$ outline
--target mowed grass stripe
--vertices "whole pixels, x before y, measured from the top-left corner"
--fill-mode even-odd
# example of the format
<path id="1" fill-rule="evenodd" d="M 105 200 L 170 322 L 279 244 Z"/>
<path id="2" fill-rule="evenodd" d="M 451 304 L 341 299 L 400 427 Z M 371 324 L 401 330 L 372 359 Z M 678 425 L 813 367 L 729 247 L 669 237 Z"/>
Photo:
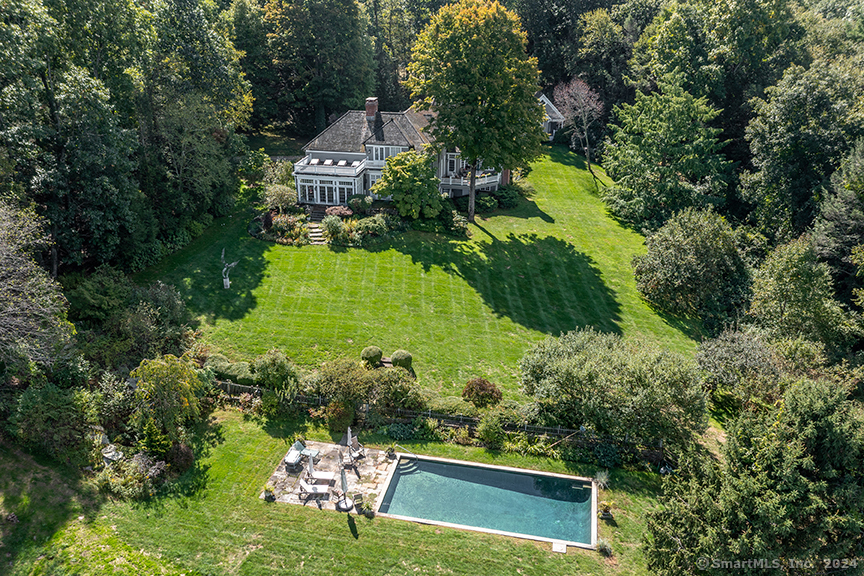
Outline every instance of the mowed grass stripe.
<path id="1" fill-rule="evenodd" d="M 202 237 L 137 278 L 142 284 L 158 279 L 177 285 L 196 317 L 211 350 L 223 352 L 235 360 L 248 359 L 277 345 L 298 363 L 309 368 L 339 356 L 357 357 L 364 346 L 375 343 L 388 355 L 400 347 L 412 352 L 419 383 L 428 389 L 457 394 L 469 376 L 488 377 L 518 398 L 517 362 L 532 343 L 583 326 L 643 337 L 679 351 L 693 351 L 695 328 L 657 315 L 638 297 L 630 263 L 634 255 L 644 252 L 643 237 L 610 219 L 580 158 L 562 148 L 550 148 L 548 154 L 534 165 L 529 178 L 537 194 L 513 210 L 478 216 L 471 240 L 461 241 L 425 233 L 407 232 L 387 244 L 367 250 L 310 246 L 299 248 L 273 245 L 255 240 L 245 232 L 251 212 L 219 220 Z M 232 289 L 224 290 L 221 285 L 219 254 L 225 246 L 226 258 L 242 260 L 232 275 Z"/>

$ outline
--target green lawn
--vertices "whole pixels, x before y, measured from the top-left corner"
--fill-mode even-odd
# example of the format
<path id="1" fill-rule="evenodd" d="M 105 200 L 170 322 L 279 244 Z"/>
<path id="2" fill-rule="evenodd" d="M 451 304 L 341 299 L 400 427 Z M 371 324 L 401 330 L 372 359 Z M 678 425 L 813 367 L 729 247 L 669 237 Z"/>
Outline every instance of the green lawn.
<path id="1" fill-rule="evenodd" d="M 304 154 L 302 148 L 309 139 L 288 134 L 278 130 L 270 129 L 264 129 L 262 131 L 245 135 L 247 140 L 247 144 L 250 150 L 258 150 L 263 148 L 268 155 L 273 156 L 300 156 Z"/>
<path id="2" fill-rule="evenodd" d="M 250 212 L 219 220 L 200 239 L 136 278 L 140 283 L 159 279 L 178 286 L 198 320 L 208 346 L 235 359 L 246 359 L 277 346 L 299 363 L 310 367 L 337 356 L 358 357 L 363 347 L 375 343 L 388 355 L 399 347 L 411 351 L 420 384 L 447 395 L 458 394 L 469 377 L 483 376 L 501 385 L 509 397 L 519 397 L 517 362 L 534 342 L 583 326 L 645 338 L 681 352 L 693 351 L 695 328 L 658 315 L 638 297 L 630 262 L 633 256 L 644 250 L 643 238 L 609 218 L 581 158 L 557 146 L 534 165 L 530 177 L 537 194 L 518 208 L 478 218 L 468 242 L 414 231 L 373 250 L 309 246 L 300 248 L 277 246 L 253 239 L 246 232 Z M 232 289 L 222 289 L 220 254 L 224 247 L 229 261 L 241 260 L 232 273 Z"/>
<path id="3" fill-rule="evenodd" d="M 212 436 L 214 441 L 198 472 L 188 474 L 172 493 L 140 505 L 102 500 L 77 473 L 41 463 L 7 445 L 0 444 L 0 513 L 16 512 L 22 522 L 0 525 L 0 574 L 180 574 L 196 570 L 202 574 L 258 574 L 349 575 L 416 574 L 637 575 L 648 574 L 639 544 L 644 528 L 644 513 L 655 505 L 659 484 L 656 475 L 613 470 L 610 489 L 602 497 L 616 501 L 615 522 L 600 521 L 599 536 L 611 542 L 616 558 L 609 562 L 596 552 L 571 548 L 566 555 L 552 553 L 550 544 L 422 525 L 384 518 L 369 519 L 307 507 L 265 503 L 256 497 L 300 428 L 311 439 L 328 440 L 329 434 L 306 423 L 258 423 L 246 420 L 236 412 L 219 412 Z M 581 475 L 594 475 L 594 468 L 540 458 L 524 457 L 437 443 L 405 443 L 408 448 L 422 453 Z"/>

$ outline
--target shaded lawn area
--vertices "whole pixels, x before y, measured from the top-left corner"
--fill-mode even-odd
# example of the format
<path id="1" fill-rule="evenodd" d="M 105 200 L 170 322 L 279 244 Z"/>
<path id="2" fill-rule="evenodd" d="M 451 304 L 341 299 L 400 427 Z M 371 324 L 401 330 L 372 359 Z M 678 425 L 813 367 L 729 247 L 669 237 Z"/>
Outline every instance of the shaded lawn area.
<path id="1" fill-rule="evenodd" d="M 248 147 L 252 150 L 256 151 L 263 148 L 268 155 L 273 156 L 301 156 L 304 154 L 302 147 L 308 142 L 308 138 L 295 135 L 271 128 L 266 128 L 258 132 L 245 135 Z"/>
<path id="2" fill-rule="evenodd" d="M 368 575 L 421 573 L 484 574 L 648 574 L 639 545 L 646 511 L 655 505 L 659 485 L 656 475 L 613 470 L 611 489 L 602 496 L 616 501 L 615 522 L 600 522 L 599 535 L 611 542 L 617 558 L 610 562 L 596 552 L 570 548 L 567 555 L 552 553 L 550 544 L 422 525 L 380 517 L 372 519 L 319 510 L 312 503 L 305 507 L 265 503 L 257 498 L 274 467 L 287 451 L 297 430 L 311 439 L 333 441 L 335 437 L 305 421 L 260 424 L 243 418 L 238 412 L 217 412 L 218 442 L 200 464 L 199 472 L 186 479 L 192 491 L 181 489 L 142 504 L 111 502 L 96 506 L 80 521 L 75 510 L 45 528 L 44 519 L 54 517 L 48 501 L 60 489 L 78 498 L 83 489 L 69 472 L 51 472 L 56 478 L 49 484 L 27 484 L 32 504 L 23 515 L 29 527 L 13 539 L 4 538 L 0 550 L 15 554 L 14 568 L 0 568 L 10 574 L 173 574 L 195 570 L 201 574 L 335 574 Z M 421 453 L 580 475 L 594 475 L 595 469 L 563 462 L 438 443 L 405 442 L 407 448 Z M 12 466 L 31 476 L 42 468 L 29 457 L 6 449 L 0 450 L 0 467 Z M 3 497 L 14 488 L 6 474 L 0 484 Z M 360 436 L 367 446 L 376 438 Z"/>
<path id="3" fill-rule="evenodd" d="M 517 362 L 534 342 L 580 327 L 592 326 L 600 330 L 642 337 L 681 352 L 692 352 L 698 328 L 657 314 L 642 301 L 636 289 L 630 261 L 644 250 L 643 238 L 609 218 L 581 158 L 556 146 L 534 166 L 529 178 L 537 193 L 515 209 L 479 217 L 468 242 L 414 231 L 372 249 L 350 249 L 322 246 L 282 247 L 255 240 L 245 232 L 251 212 L 217 221 L 200 239 L 136 277 L 142 283 L 159 279 L 177 286 L 199 320 L 206 344 L 236 360 L 246 359 L 277 346 L 299 364 L 311 367 L 338 356 L 357 357 L 364 346 L 375 344 L 387 355 L 400 348 L 411 351 L 420 385 L 447 395 L 459 394 L 466 380 L 479 375 L 501 385 L 508 397 L 519 398 Z M 224 247 L 228 261 L 241 260 L 231 274 L 232 289 L 222 289 L 220 255 Z"/>

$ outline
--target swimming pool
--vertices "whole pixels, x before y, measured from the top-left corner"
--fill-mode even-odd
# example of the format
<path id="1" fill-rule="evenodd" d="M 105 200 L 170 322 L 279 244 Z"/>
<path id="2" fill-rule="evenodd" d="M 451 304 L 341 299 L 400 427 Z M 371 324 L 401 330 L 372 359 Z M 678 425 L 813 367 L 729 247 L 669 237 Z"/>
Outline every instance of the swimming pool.
<path id="1" fill-rule="evenodd" d="M 391 472 L 376 511 L 380 514 L 402 519 L 545 541 L 560 542 L 579 547 L 593 547 L 596 543 L 596 497 L 593 482 L 587 478 L 536 472 L 513 468 L 483 465 L 430 457 L 415 457 L 400 454 L 397 464 Z"/>

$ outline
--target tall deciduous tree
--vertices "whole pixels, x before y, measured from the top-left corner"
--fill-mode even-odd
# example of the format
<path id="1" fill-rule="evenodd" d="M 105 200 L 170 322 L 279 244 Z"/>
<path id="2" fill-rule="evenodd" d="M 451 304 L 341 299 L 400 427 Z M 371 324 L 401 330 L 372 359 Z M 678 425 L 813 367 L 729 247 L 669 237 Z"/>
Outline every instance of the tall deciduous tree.
<path id="1" fill-rule="evenodd" d="M 796 66 L 790 67 L 776 86 L 767 89 L 768 99 L 756 101 L 756 116 L 746 129 L 756 171 L 742 176 L 744 197 L 755 205 L 756 216 L 765 234 L 782 242 L 801 234 L 812 224 L 823 188 L 827 188 L 831 176 L 858 136 L 864 135 L 864 115 L 860 110 L 860 95 L 864 85 L 864 76 L 859 67 L 850 62 L 840 60 L 815 64 L 808 69 Z"/>
<path id="2" fill-rule="evenodd" d="M 321 131 L 325 128 L 328 113 L 362 107 L 365 98 L 369 96 L 373 85 L 372 47 L 367 35 L 364 20 L 356 0 L 270 0 L 266 6 L 266 20 L 272 28 L 269 38 L 277 69 L 285 86 L 293 89 L 296 100 L 295 107 L 301 113 L 303 108 L 314 110 L 315 129 Z"/>
<path id="3" fill-rule="evenodd" d="M 66 320 L 67 304 L 59 285 L 33 260 L 33 252 L 43 247 L 47 240 L 41 228 L 41 223 L 32 211 L 17 211 L 0 201 L 0 362 L 10 366 L 20 361 L 37 363 L 47 368 L 52 365 L 58 353 L 74 331 L 71 324 Z"/>
<path id="4" fill-rule="evenodd" d="M 817 260 L 811 241 L 808 237 L 801 237 L 775 249 L 756 272 L 753 285 L 753 296 L 749 313 L 759 325 L 767 329 L 777 338 L 792 338 L 801 337 L 822 342 L 827 346 L 836 348 L 845 344 L 858 334 L 858 328 L 840 304 L 834 300 L 834 291 L 829 269 L 826 264 Z"/>
<path id="5" fill-rule="evenodd" d="M 573 133 L 571 144 L 571 148 L 576 148 L 577 140 L 586 157 L 587 167 L 596 180 L 595 175 L 591 166 L 591 143 L 592 129 L 596 121 L 603 116 L 604 106 L 597 93 L 580 78 L 573 78 L 570 82 L 556 86 L 554 93 L 554 99 L 557 106 L 564 116 L 567 124 L 572 127 Z"/>
<path id="6" fill-rule="evenodd" d="M 676 212 L 688 207 L 700 207 L 721 203 L 729 164 L 719 152 L 722 145 L 717 138 L 720 130 L 707 125 L 719 113 L 702 98 L 696 98 L 681 88 L 676 79 L 669 79 L 661 85 L 661 93 L 638 94 L 633 105 L 623 104 L 615 109 L 619 124 L 611 124 L 612 138 L 607 141 L 605 167 L 617 183 L 605 192 L 604 197 L 612 213 L 623 221 L 640 228 L 657 229 Z"/>
<path id="7" fill-rule="evenodd" d="M 542 111 L 534 95 L 538 88 L 537 60 L 526 55 L 526 38 L 517 16 L 494 1 L 462 0 L 440 10 L 420 35 L 414 49 L 407 82 L 413 97 L 418 99 L 418 110 L 434 109 L 435 113 L 428 128 L 440 146 L 457 150 L 470 167 L 469 220 L 474 218 L 476 172 L 480 163 L 503 168 L 514 168 L 539 155 L 544 134 L 542 130 Z"/>

